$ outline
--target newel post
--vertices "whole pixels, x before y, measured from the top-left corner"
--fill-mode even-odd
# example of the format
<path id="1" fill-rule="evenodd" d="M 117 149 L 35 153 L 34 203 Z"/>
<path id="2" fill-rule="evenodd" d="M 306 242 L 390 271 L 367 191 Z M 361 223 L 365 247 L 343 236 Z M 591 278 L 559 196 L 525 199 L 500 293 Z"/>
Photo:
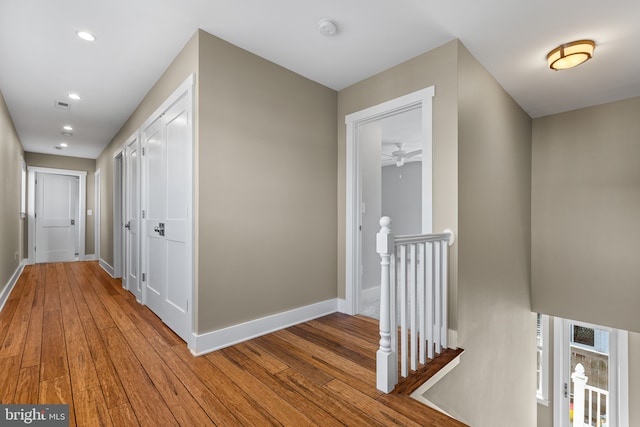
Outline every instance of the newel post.
<path id="1" fill-rule="evenodd" d="M 585 392 L 585 388 L 588 378 L 584 374 L 585 370 L 582 364 L 578 363 L 575 368 L 575 370 L 572 374 L 571 377 L 574 384 L 573 413 L 573 427 L 584 427 Z"/>
<path id="2" fill-rule="evenodd" d="M 389 227 L 391 223 L 391 219 L 385 216 L 381 218 L 379 223 L 381 228 L 376 237 L 376 248 L 381 258 L 381 283 L 380 314 L 380 346 L 377 352 L 377 388 L 386 393 L 391 392 L 397 383 L 397 372 L 398 370 L 395 352 L 391 347 L 390 286 L 390 258 L 393 251 L 393 238 Z"/>

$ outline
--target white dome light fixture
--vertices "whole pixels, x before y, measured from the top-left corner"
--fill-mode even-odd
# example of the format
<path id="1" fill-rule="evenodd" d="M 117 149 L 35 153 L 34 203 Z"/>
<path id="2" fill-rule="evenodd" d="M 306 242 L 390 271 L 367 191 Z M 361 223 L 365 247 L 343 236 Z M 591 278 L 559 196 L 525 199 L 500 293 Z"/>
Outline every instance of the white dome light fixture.
<path id="1" fill-rule="evenodd" d="M 317 25 L 319 30 L 322 35 L 327 36 L 332 36 L 336 34 L 338 30 L 336 22 L 330 19 L 322 18 L 324 19 L 319 20 Z"/>
<path id="2" fill-rule="evenodd" d="M 94 35 L 87 31 L 85 31 L 79 30 L 81 31 L 76 31 L 77 36 L 82 39 L 86 41 L 92 42 L 96 40 L 96 38 Z"/>

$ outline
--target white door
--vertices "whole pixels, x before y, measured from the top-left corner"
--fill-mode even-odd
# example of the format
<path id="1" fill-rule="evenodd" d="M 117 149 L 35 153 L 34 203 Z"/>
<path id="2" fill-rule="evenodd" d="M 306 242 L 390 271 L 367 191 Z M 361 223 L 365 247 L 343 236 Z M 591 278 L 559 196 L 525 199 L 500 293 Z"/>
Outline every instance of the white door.
<path id="1" fill-rule="evenodd" d="M 75 259 L 79 243 L 78 222 L 78 203 L 79 187 L 78 178 L 74 176 L 41 173 L 37 173 L 36 177 L 35 244 L 35 257 L 36 263 L 58 262 L 71 261 Z"/>
<path id="2" fill-rule="evenodd" d="M 620 397 L 628 396 L 628 391 L 621 389 L 621 378 L 627 377 L 626 351 L 621 351 L 621 341 L 626 343 L 626 335 L 622 332 L 614 329 L 586 323 L 556 318 L 555 362 L 556 378 L 556 386 L 555 425 L 560 427 L 593 426 L 628 426 L 626 405 L 620 405 L 625 400 Z"/>
<path id="3" fill-rule="evenodd" d="M 145 275 L 145 303 L 172 329 L 187 342 L 191 331 L 189 304 L 192 286 L 192 143 L 191 95 L 190 91 L 181 93 L 179 98 L 152 123 L 142 130 L 143 168 L 143 191 L 144 195 L 142 227 L 143 249 L 143 267 L 142 271 Z"/>
<path id="4" fill-rule="evenodd" d="M 124 196 L 125 200 L 124 207 L 125 212 L 124 225 L 125 229 L 124 240 L 124 272 L 123 276 L 128 290 L 133 293 L 138 301 L 142 302 L 142 288 L 139 276 L 140 262 L 140 172 L 140 158 L 139 153 L 140 141 L 137 132 L 133 137 L 128 140 L 125 145 L 124 156 Z"/>

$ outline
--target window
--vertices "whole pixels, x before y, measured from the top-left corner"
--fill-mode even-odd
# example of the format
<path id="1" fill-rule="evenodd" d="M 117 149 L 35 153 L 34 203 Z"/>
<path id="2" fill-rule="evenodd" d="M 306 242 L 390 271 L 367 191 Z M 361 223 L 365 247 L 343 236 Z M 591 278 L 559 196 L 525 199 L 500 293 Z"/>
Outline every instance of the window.
<path id="1" fill-rule="evenodd" d="M 548 396 L 549 370 L 549 320 L 548 316 L 538 313 L 537 316 L 537 335 L 536 339 L 537 349 L 537 395 L 538 403 L 545 405 L 549 405 Z"/>

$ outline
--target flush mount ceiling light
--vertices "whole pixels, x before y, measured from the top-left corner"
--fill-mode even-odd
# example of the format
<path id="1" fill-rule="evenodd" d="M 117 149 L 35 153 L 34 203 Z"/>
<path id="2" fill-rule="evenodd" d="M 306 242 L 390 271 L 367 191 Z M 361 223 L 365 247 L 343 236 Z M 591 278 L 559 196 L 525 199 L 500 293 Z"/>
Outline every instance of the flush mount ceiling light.
<path id="1" fill-rule="evenodd" d="M 583 63 L 592 58 L 595 47 L 595 42 L 591 40 L 580 40 L 561 45 L 551 51 L 547 56 L 549 67 L 554 70 L 562 70 L 572 68 Z"/>
<path id="2" fill-rule="evenodd" d="M 63 126 L 63 129 L 66 131 L 71 131 L 73 130 L 72 126 L 68 125 Z"/>
<path id="3" fill-rule="evenodd" d="M 328 36 L 332 36 L 336 34 L 337 32 L 337 26 L 336 22 L 330 19 L 321 19 L 318 23 L 317 25 L 319 30 L 322 35 Z"/>
<path id="4" fill-rule="evenodd" d="M 70 93 L 68 94 L 68 98 L 69 98 L 73 100 L 79 100 L 81 99 L 79 95 L 75 93 Z"/>
<path id="5" fill-rule="evenodd" d="M 77 36 L 82 39 L 86 41 L 92 42 L 96 40 L 96 37 L 92 34 L 86 31 L 79 30 L 81 31 L 76 31 Z"/>

